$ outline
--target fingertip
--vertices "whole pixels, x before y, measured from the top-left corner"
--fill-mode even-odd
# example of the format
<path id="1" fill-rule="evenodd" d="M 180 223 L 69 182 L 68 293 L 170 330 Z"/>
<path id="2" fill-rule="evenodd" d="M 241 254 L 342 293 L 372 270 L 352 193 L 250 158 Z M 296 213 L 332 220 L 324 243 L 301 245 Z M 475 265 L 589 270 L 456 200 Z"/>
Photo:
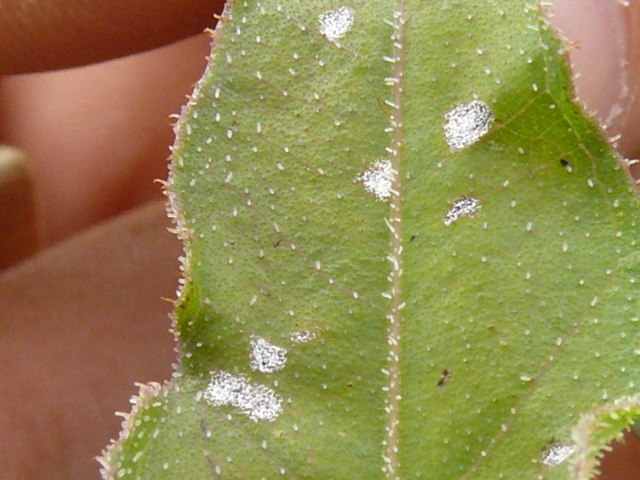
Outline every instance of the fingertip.
<path id="1" fill-rule="evenodd" d="M 153 183 L 154 179 L 166 177 L 168 146 L 172 143 L 174 135 L 168 116 L 179 111 L 206 66 L 205 56 L 210 52 L 210 36 L 202 34 L 161 49 L 96 65 L 41 74 L 14 76 L 3 80 L 0 91 L 2 95 L 0 125 L 6 143 L 20 147 L 27 153 L 32 176 L 38 230 L 43 247 L 57 242 L 84 228 L 150 200 L 162 198 L 159 186 Z"/>
<path id="2" fill-rule="evenodd" d="M 152 0 L 110 0 L 77 2 L 73 0 L 38 0 L 30 2 L 6 2 L 0 10 L 0 51 L 2 58 L 0 73 L 4 75 L 55 70 L 90 64 L 149 50 L 181 40 L 200 33 L 206 28 L 216 24 L 214 15 L 221 12 L 225 0 L 164 0 L 160 2 Z"/>
<path id="3" fill-rule="evenodd" d="M 640 125 L 637 119 L 640 108 L 639 94 L 640 82 L 637 74 L 640 64 L 633 53 L 640 45 L 640 37 L 632 27 L 640 17 L 640 6 L 638 0 L 554 0 L 551 20 L 567 42 L 577 98 L 589 112 L 593 112 L 609 138 L 621 135 L 617 147 L 620 153 L 626 156 L 636 155 L 640 150 Z"/>

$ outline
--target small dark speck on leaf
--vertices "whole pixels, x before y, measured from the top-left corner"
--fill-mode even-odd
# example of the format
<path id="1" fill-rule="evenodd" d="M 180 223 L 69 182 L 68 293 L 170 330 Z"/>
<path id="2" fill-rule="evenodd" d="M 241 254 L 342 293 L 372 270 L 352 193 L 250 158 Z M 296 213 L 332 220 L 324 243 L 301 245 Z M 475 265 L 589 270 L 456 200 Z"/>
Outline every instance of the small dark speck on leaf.
<path id="1" fill-rule="evenodd" d="M 413 242 L 417 237 L 417 235 L 412 235 L 410 238 L 410 242 Z"/>
<path id="2" fill-rule="evenodd" d="M 560 159 L 560 164 L 565 168 L 567 168 L 569 166 L 569 162 L 565 159 Z"/>
<path id="3" fill-rule="evenodd" d="M 449 376 L 449 373 L 447 369 L 444 369 L 441 374 L 441 377 L 438 383 L 437 384 L 438 387 L 443 387 L 445 382 Z"/>
<path id="4" fill-rule="evenodd" d="M 204 419 L 201 419 L 200 422 L 200 427 L 201 431 L 205 437 L 206 437 L 208 430 L 206 425 Z"/>
<path id="5" fill-rule="evenodd" d="M 543 452 L 549 449 L 552 445 L 556 443 L 556 441 L 555 437 L 553 437 L 541 448 L 541 452 Z"/>
<path id="6" fill-rule="evenodd" d="M 280 239 L 274 244 L 273 248 L 275 248 L 279 247 L 281 243 L 281 239 Z"/>

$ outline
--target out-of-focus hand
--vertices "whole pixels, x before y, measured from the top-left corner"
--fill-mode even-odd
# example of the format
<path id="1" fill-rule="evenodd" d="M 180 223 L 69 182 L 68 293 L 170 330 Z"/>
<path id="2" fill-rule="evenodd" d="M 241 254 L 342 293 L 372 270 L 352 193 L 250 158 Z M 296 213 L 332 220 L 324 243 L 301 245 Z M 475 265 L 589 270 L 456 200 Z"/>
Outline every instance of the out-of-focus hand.
<path id="1" fill-rule="evenodd" d="M 4 2 L 0 11 L 0 74 L 12 74 L 45 70 L 50 73 L 10 76 L 3 81 L 0 96 L 0 142 L 24 148 L 28 154 L 33 178 L 40 240 L 46 246 L 100 220 L 159 196 L 159 189 L 151 180 L 166 177 L 166 160 L 172 136 L 168 115 L 178 112 L 192 86 L 204 69 L 210 41 L 202 33 L 204 29 L 215 25 L 214 12 L 220 12 L 223 0 L 100 0 L 38 0 L 25 2 L 15 1 Z M 168 44 L 188 37 L 192 38 L 172 47 L 105 63 L 96 63 Z M 63 71 L 53 70 L 74 66 L 86 66 Z"/>
<path id="2" fill-rule="evenodd" d="M 0 362 L 3 366 L 0 387 L 0 478 L 10 480 L 98 479 L 98 465 L 94 458 L 118 432 L 120 421 L 113 412 L 129 410 L 128 398 L 135 392 L 134 381 L 168 380 L 175 357 L 167 315 L 171 305 L 160 297 L 173 298 L 179 272 L 176 261 L 181 246 L 168 231 L 160 189 L 153 179 L 166 177 L 166 161 L 173 136 L 169 115 L 177 112 L 204 69 L 210 41 L 203 29 L 215 26 L 214 13 L 221 11 L 222 0 L 127 0 L 9 1 L 0 8 L 0 74 L 46 72 L 4 77 L 0 92 L 0 142 L 22 148 L 27 154 L 33 182 L 38 236 L 43 250 L 29 261 L 0 275 Z M 118 57 L 173 43 L 168 47 L 124 58 Z M 84 231 L 99 221 L 112 218 L 107 224 Z M 156 202 L 146 207 L 137 207 L 150 200 Z"/>

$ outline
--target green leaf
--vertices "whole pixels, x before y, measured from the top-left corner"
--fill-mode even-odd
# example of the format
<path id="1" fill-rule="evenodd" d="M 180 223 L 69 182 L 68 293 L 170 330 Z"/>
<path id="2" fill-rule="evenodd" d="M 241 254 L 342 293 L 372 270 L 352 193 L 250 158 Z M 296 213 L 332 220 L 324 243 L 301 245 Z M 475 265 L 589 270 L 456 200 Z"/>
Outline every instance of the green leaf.
<path id="1" fill-rule="evenodd" d="M 180 119 L 167 191 L 178 234 L 185 240 L 185 281 L 176 305 L 175 326 L 180 355 L 179 371 L 167 386 L 146 387 L 119 440 L 105 452 L 105 477 L 141 478 L 492 479 L 570 478 L 569 457 L 585 454 L 570 433 L 582 414 L 637 392 L 640 385 L 638 303 L 639 259 L 637 244 L 638 196 L 622 163 L 574 103 L 563 49 L 534 5 L 512 0 L 374 1 L 306 1 L 233 1 L 216 30 L 211 63 Z M 605 444 L 587 434 L 577 437 L 599 449 Z M 594 466 L 590 463 L 576 478 L 588 478 Z M 633 421 L 627 414 L 616 432 Z"/>
<path id="2" fill-rule="evenodd" d="M 572 462 L 572 468 L 573 478 L 577 480 L 590 480 L 593 471 L 597 471 L 598 465 L 598 458 L 604 450 L 609 450 L 608 445 L 612 439 L 621 440 L 623 430 L 627 430 L 640 416 L 640 396 L 620 398 L 611 403 L 600 406 L 583 416 L 573 432 L 576 449 L 575 457 Z"/>

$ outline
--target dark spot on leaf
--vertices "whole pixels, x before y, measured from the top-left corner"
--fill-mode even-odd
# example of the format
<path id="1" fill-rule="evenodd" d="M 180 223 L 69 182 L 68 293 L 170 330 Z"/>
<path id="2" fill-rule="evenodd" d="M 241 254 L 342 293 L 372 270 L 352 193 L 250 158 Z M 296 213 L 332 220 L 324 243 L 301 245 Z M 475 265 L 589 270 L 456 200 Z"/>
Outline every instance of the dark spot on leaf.
<path id="1" fill-rule="evenodd" d="M 281 239 L 280 239 L 274 244 L 273 248 L 275 248 L 279 247 L 281 243 Z"/>
<path id="2" fill-rule="evenodd" d="M 417 237 L 417 235 L 412 235 L 410 238 L 410 242 L 413 242 Z"/>
<path id="3" fill-rule="evenodd" d="M 444 369 L 441 374 L 441 377 L 438 383 L 437 384 L 438 387 L 443 387 L 445 382 L 449 376 L 449 373 L 447 369 Z"/>
<path id="4" fill-rule="evenodd" d="M 556 442 L 556 441 L 555 437 L 552 437 L 541 449 L 540 451 L 543 452 L 548 451 Z"/>
<path id="5" fill-rule="evenodd" d="M 200 421 L 200 428 L 203 435 L 206 439 L 208 429 L 205 423 L 205 420 L 201 418 Z"/>
<path id="6" fill-rule="evenodd" d="M 560 159 L 560 163 L 562 166 L 562 167 L 566 169 L 569 168 L 569 162 L 565 159 Z"/>

